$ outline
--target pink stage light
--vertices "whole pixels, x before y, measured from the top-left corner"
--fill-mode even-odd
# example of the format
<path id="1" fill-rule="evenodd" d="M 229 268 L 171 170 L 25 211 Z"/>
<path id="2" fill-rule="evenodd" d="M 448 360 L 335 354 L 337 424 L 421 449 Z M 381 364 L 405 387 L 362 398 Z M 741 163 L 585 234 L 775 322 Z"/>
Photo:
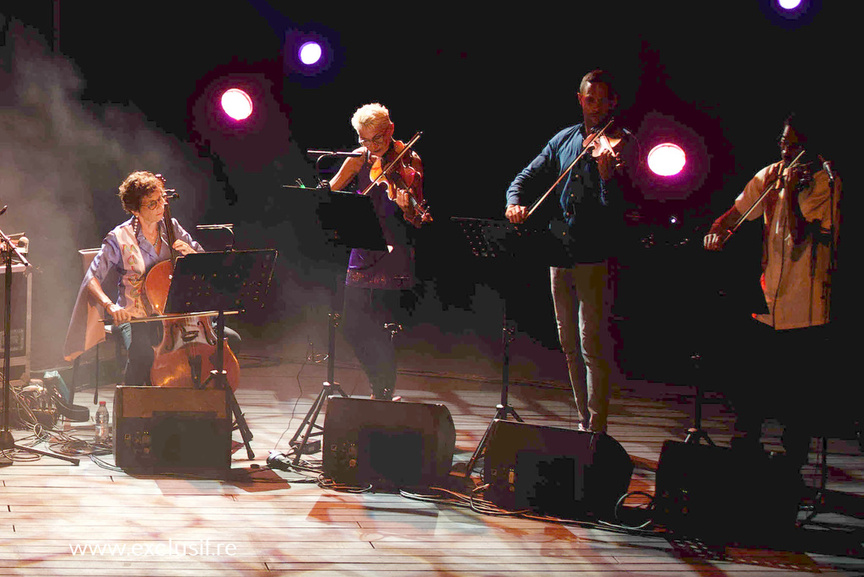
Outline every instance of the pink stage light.
<path id="1" fill-rule="evenodd" d="M 652 172 L 660 176 L 673 176 L 681 172 L 686 163 L 686 156 L 683 150 L 678 145 L 671 143 L 663 143 L 654 147 L 649 153 L 647 159 L 648 165 Z"/>
<path id="2" fill-rule="evenodd" d="M 221 104 L 224 111 L 228 116 L 235 120 L 240 121 L 247 119 L 253 113 L 253 104 L 252 100 L 248 94 L 242 90 L 237 88 L 232 88 L 225 91 L 221 98 Z"/>

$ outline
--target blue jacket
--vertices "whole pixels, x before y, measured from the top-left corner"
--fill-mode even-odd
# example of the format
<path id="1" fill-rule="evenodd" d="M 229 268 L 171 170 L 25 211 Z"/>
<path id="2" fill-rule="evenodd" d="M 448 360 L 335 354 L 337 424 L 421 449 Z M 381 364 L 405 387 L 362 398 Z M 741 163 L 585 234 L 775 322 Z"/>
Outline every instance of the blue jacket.
<path id="1" fill-rule="evenodd" d="M 558 216 L 566 226 L 569 251 L 576 263 L 600 262 L 614 255 L 622 224 L 623 196 L 620 184 L 614 179 L 607 181 L 601 179 L 595 161 L 587 154 L 557 186 L 552 198 L 547 198 L 546 203 L 558 202 Z M 581 123 L 560 131 L 546 145 L 538 156 L 516 176 L 507 191 L 507 203 L 527 206 L 547 190 L 582 151 L 583 132 Z"/>

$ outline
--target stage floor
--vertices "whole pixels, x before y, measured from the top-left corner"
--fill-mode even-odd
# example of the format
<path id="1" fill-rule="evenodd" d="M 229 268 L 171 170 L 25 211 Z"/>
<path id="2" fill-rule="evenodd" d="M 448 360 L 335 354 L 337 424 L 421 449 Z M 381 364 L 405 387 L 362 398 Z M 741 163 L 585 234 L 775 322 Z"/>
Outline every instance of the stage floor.
<path id="1" fill-rule="evenodd" d="M 243 447 L 234 453 L 230 473 L 223 479 L 168 474 L 142 475 L 117 470 L 111 453 L 91 458 L 86 443 L 94 436 L 91 423 L 60 423 L 63 432 L 35 445 L 36 449 L 77 453 L 79 464 L 17 452 L 0 472 L 0 575 L 354 575 L 653 575 L 787 575 L 799 573 L 854 575 L 864 574 L 864 461 L 856 439 L 829 440 L 828 492 L 819 513 L 778 546 L 717 545 L 694 536 L 677 535 L 651 524 L 637 531 L 589 522 L 554 520 L 469 507 L 471 490 L 481 485 L 482 460 L 468 478 L 460 476 L 491 421 L 501 397 L 501 345 L 464 336 L 451 339 L 413 339 L 400 348 L 399 393 L 405 403 L 443 403 L 451 413 L 456 431 L 454 466 L 446 487 L 453 492 L 430 491 L 426 498 L 389 492 L 348 492 L 320 486 L 318 474 L 268 469 L 265 464 L 270 450 L 288 452 L 289 442 L 320 390 L 328 370 L 319 343 L 311 351 L 305 339 L 275 343 L 244 341 L 241 355 L 241 386 L 235 394 L 255 439 L 250 443 L 256 458 L 249 460 Z M 661 447 L 666 440 L 682 440 L 693 421 L 695 387 L 622 379 L 614 389 L 608 433 L 624 448 L 635 465 L 629 490 L 653 495 Z M 512 349 L 509 402 L 526 424 L 573 429 L 573 403 L 559 353 L 517 337 Z M 703 428 L 717 445 L 727 445 L 733 415 L 717 394 L 709 393 L 703 408 Z M 336 380 L 349 396 L 368 397 L 368 383 L 351 355 L 341 353 L 335 362 Z M 78 390 L 74 402 L 93 408 L 93 389 Z M 779 449 L 779 427 L 769 425 L 769 449 Z M 34 439 L 29 431 L 13 430 L 18 443 L 29 445 Z M 806 477 L 809 484 L 819 485 L 819 469 L 808 465 Z M 313 469 L 321 466 L 320 452 L 302 458 Z M 111 387 L 101 387 L 100 398 L 112 405 Z M 818 443 L 813 441 L 811 461 L 816 464 Z M 641 499 L 636 494 L 630 503 L 634 509 Z"/>

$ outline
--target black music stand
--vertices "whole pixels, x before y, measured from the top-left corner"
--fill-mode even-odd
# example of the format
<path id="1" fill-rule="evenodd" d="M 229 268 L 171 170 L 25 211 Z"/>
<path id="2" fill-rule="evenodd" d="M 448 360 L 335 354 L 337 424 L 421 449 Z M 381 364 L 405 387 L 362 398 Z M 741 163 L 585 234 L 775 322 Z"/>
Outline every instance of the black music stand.
<path id="1" fill-rule="evenodd" d="M 454 217 L 450 219 L 459 227 L 474 257 L 494 259 L 500 261 L 526 255 L 541 259 L 544 264 L 552 266 L 567 266 L 572 262 L 563 239 L 558 238 L 548 229 L 535 229 L 499 220 Z M 505 295 L 504 303 L 502 337 L 503 349 L 502 384 L 500 401 L 496 406 L 496 412 L 468 463 L 466 469 L 465 476 L 469 477 L 478 459 L 484 454 L 494 420 L 506 420 L 508 414 L 520 422 L 524 421 L 509 404 L 509 345 L 512 341 L 515 330 L 507 315 L 507 299 Z"/>
<path id="2" fill-rule="evenodd" d="M 214 387 L 225 390 L 231 410 L 244 442 L 249 460 L 255 458 L 250 446 L 252 436 L 235 396 L 227 382 L 227 376 L 224 367 L 224 316 L 263 307 L 272 277 L 277 253 L 275 249 L 195 253 L 183 256 L 176 261 L 166 302 L 165 316 L 217 316 L 216 367 L 200 388 L 204 388 L 212 379 Z"/>
<path id="3" fill-rule="evenodd" d="M 325 233 L 327 241 L 337 246 L 383 251 L 387 249 L 382 230 L 373 206 L 371 197 L 345 191 L 332 191 L 328 188 L 282 187 L 303 194 L 313 194 L 317 202 L 316 212 L 320 227 Z M 335 351 L 336 329 L 339 323 L 342 304 L 339 300 L 341 279 L 344 283 L 344 275 L 337 275 L 335 283 L 328 328 L 328 349 L 327 380 L 322 383 L 322 389 L 288 444 L 295 455 L 289 465 L 297 467 L 311 437 L 323 434 L 323 428 L 316 421 L 327 397 L 337 394 L 343 397 L 349 397 L 335 381 Z M 274 452 L 267 461 L 273 468 L 285 465 L 284 455 Z"/>

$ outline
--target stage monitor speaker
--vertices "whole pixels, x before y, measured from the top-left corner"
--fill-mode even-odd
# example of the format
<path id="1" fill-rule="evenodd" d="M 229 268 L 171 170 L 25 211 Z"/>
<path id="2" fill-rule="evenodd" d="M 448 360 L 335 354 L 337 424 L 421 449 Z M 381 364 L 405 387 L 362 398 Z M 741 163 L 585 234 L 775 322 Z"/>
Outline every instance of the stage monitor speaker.
<path id="1" fill-rule="evenodd" d="M 656 522 L 675 532 L 725 541 L 749 541 L 770 538 L 794 528 L 798 511 L 795 474 L 778 461 L 770 459 L 766 453 L 749 457 L 726 447 L 666 440 L 662 447 L 657 471 L 654 508 Z"/>
<path id="2" fill-rule="evenodd" d="M 484 479 L 489 485 L 485 494 L 487 499 L 504 509 L 513 511 L 526 510 L 567 518 L 580 518 L 590 515 L 602 518 L 612 518 L 617 501 L 628 491 L 634 466 L 628 454 L 616 440 L 605 434 L 596 434 L 546 426 L 541 426 L 495 419 L 492 424 L 484 457 Z"/>
<path id="3" fill-rule="evenodd" d="M 114 419 L 114 444 L 115 464 L 122 469 L 142 473 L 198 473 L 227 471 L 230 467 L 232 423 L 227 394 L 225 390 L 132 386 L 117 386 L 113 407 Z"/>
<path id="4" fill-rule="evenodd" d="M 455 448 L 455 429 L 450 412 L 445 405 L 388 401 L 331 396 L 328 400 L 324 423 L 322 456 L 324 473 L 337 483 L 355 486 L 371 485 L 377 490 L 389 490 L 414 487 L 427 487 L 439 483 L 449 475 Z"/>
<path id="5" fill-rule="evenodd" d="M 32 278 L 30 273 L 21 263 L 12 267 L 11 321 L 10 340 L 10 380 L 29 379 L 29 369 L 31 330 L 31 310 Z M 5 318 L 5 294 L 0 286 L 0 319 Z M 0 356 L 5 352 L 5 330 L 0 321 Z M 5 266 L 0 266 L 0 283 L 5 283 Z"/>

